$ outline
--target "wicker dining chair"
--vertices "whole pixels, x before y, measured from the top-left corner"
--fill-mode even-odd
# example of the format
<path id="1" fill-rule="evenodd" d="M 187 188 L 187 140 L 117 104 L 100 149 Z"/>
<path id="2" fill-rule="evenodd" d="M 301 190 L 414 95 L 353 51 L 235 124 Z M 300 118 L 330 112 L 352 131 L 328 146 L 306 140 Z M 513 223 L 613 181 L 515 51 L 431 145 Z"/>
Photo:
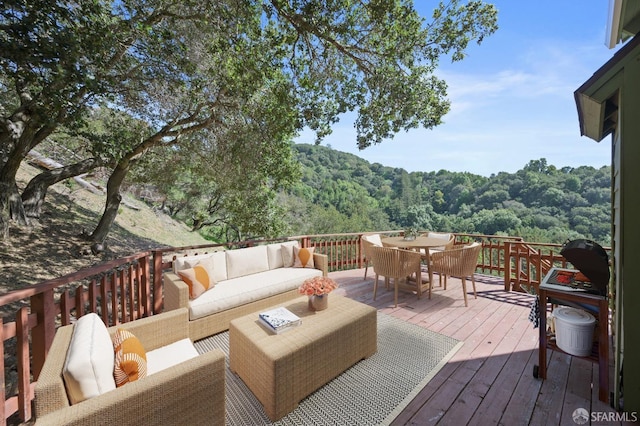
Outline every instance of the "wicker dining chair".
<path id="1" fill-rule="evenodd" d="M 448 250 L 454 248 L 455 240 L 456 236 L 452 233 L 428 232 L 422 235 L 432 238 L 437 238 L 443 240 L 443 246 L 431 247 L 428 249 L 421 249 L 421 253 L 423 257 L 423 260 L 428 266 L 429 262 L 429 258 L 432 253 L 439 252 L 444 250 Z M 443 281 L 443 274 L 438 275 L 439 280 L 438 285 L 442 287 Z M 446 275 L 444 275 L 445 288 L 446 290 Z M 433 275 L 431 271 L 430 276 Z"/>
<path id="2" fill-rule="evenodd" d="M 429 298 L 430 296 L 430 283 L 423 283 L 421 276 L 421 256 L 419 252 L 407 250 L 385 247 L 378 247 L 374 246 L 372 248 L 372 261 L 375 277 L 373 299 L 376 299 L 379 276 L 385 277 L 385 285 L 389 288 L 389 280 L 393 277 L 394 285 L 394 306 L 397 307 L 398 293 L 399 288 L 417 292 L 418 299 L 421 297 L 426 285 L 429 290 Z M 415 275 L 415 281 L 410 281 L 409 277 Z"/>
<path id="3" fill-rule="evenodd" d="M 465 306 L 468 306 L 466 284 L 466 278 L 470 276 L 473 287 L 474 298 L 477 298 L 474 275 L 477 265 L 479 254 L 482 248 L 481 243 L 474 243 L 460 248 L 431 253 L 429 266 L 433 272 L 446 276 L 451 276 L 461 278 Z M 446 279 L 445 281 L 445 291 L 446 289 Z"/>
<path id="4" fill-rule="evenodd" d="M 368 268 L 372 262 L 371 260 L 372 256 L 370 247 L 376 246 L 380 247 L 382 244 L 380 234 L 368 234 L 362 236 L 362 245 L 365 258 L 365 264 L 364 281 L 367 277 Z"/>

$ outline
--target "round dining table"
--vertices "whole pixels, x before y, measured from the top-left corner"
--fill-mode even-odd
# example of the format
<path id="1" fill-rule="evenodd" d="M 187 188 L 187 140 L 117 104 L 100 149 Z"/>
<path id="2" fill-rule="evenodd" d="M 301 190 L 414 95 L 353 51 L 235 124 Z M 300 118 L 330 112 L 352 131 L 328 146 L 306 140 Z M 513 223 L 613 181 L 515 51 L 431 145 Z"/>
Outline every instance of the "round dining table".
<path id="1" fill-rule="evenodd" d="M 433 237 L 421 236 L 415 237 L 415 239 L 406 239 L 401 236 L 396 237 L 385 237 L 381 239 L 383 246 L 391 247 L 395 247 L 414 250 L 419 249 L 426 249 L 447 245 L 448 240 Z"/>
<path id="2" fill-rule="evenodd" d="M 445 246 L 449 241 L 441 238 L 422 236 L 418 236 L 412 239 L 406 239 L 401 236 L 396 237 L 384 237 L 380 239 L 384 247 L 394 247 L 411 250 L 419 251 L 426 263 L 428 275 L 429 289 L 429 298 L 431 298 L 431 288 L 433 280 L 433 272 L 429 266 L 428 257 L 429 249 L 432 248 Z"/>

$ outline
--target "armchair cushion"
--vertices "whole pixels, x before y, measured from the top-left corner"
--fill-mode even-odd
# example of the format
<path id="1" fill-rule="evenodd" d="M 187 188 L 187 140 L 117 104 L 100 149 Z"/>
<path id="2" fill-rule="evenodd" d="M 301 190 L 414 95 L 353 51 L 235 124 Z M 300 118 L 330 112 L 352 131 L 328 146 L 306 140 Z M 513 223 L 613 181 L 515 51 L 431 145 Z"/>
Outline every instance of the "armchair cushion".
<path id="1" fill-rule="evenodd" d="M 113 344 L 115 355 L 114 375 L 116 387 L 119 387 L 147 376 L 147 357 L 146 352 L 140 341 L 128 330 L 118 329 L 113 338 Z"/>
<path id="2" fill-rule="evenodd" d="M 181 363 L 198 356 L 198 353 L 190 339 L 186 338 L 149 352 L 147 355 L 149 368 L 148 374 L 151 375 L 168 368 L 173 367 Z"/>
<path id="3" fill-rule="evenodd" d="M 362 236 L 362 240 L 363 239 L 377 246 L 383 246 L 380 234 L 367 234 Z"/>
<path id="4" fill-rule="evenodd" d="M 74 326 L 63 369 L 63 377 L 70 403 L 75 404 L 98 395 L 103 394 L 116 388 L 114 377 L 114 356 L 112 340 L 106 326 L 97 314 L 91 313 L 78 319 Z"/>

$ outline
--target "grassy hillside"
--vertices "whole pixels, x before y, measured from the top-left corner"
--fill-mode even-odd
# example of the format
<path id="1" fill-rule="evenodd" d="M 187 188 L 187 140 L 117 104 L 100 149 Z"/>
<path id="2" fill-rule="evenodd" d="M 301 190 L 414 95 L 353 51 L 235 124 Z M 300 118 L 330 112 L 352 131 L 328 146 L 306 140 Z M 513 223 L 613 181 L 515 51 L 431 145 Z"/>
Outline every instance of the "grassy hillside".
<path id="1" fill-rule="evenodd" d="M 12 226 L 8 241 L 0 242 L 0 287 L 2 293 L 63 275 L 81 268 L 149 249 L 161 247 L 206 244 L 206 240 L 161 212 L 155 211 L 142 202 L 125 196 L 126 204 L 136 208 L 122 206 L 106 242 L 107 247 L 105 252 L 97 256 L 87 253 L 87 244 L 80 236 L 83 230 L 90 233 L 98 223 L 104 206 L 104 196 L 91 192 L 70 181 L 53 186 L 47 196 L 40 222 L 31 229 Z M 22 166 L 17 184 L 22 188 L 38 170 L 30 166 Z"/>

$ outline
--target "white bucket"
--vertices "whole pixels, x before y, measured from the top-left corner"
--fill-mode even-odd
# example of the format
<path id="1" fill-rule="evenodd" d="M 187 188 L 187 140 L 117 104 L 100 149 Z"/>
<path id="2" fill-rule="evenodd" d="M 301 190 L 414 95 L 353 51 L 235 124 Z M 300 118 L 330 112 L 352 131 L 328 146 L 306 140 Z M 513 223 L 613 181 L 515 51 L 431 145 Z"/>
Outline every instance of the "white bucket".
<path id="1" fill-rule="evenodd" d="M 556 343 L 559 348 L 572 355 L 579 356 L 587 356 L 591 354 L 593 343 L 593 334 L 596 320 L 592 315 L 582 310 L 564 306 L 555 309 L 553 313 L 556 335 Z"/>

